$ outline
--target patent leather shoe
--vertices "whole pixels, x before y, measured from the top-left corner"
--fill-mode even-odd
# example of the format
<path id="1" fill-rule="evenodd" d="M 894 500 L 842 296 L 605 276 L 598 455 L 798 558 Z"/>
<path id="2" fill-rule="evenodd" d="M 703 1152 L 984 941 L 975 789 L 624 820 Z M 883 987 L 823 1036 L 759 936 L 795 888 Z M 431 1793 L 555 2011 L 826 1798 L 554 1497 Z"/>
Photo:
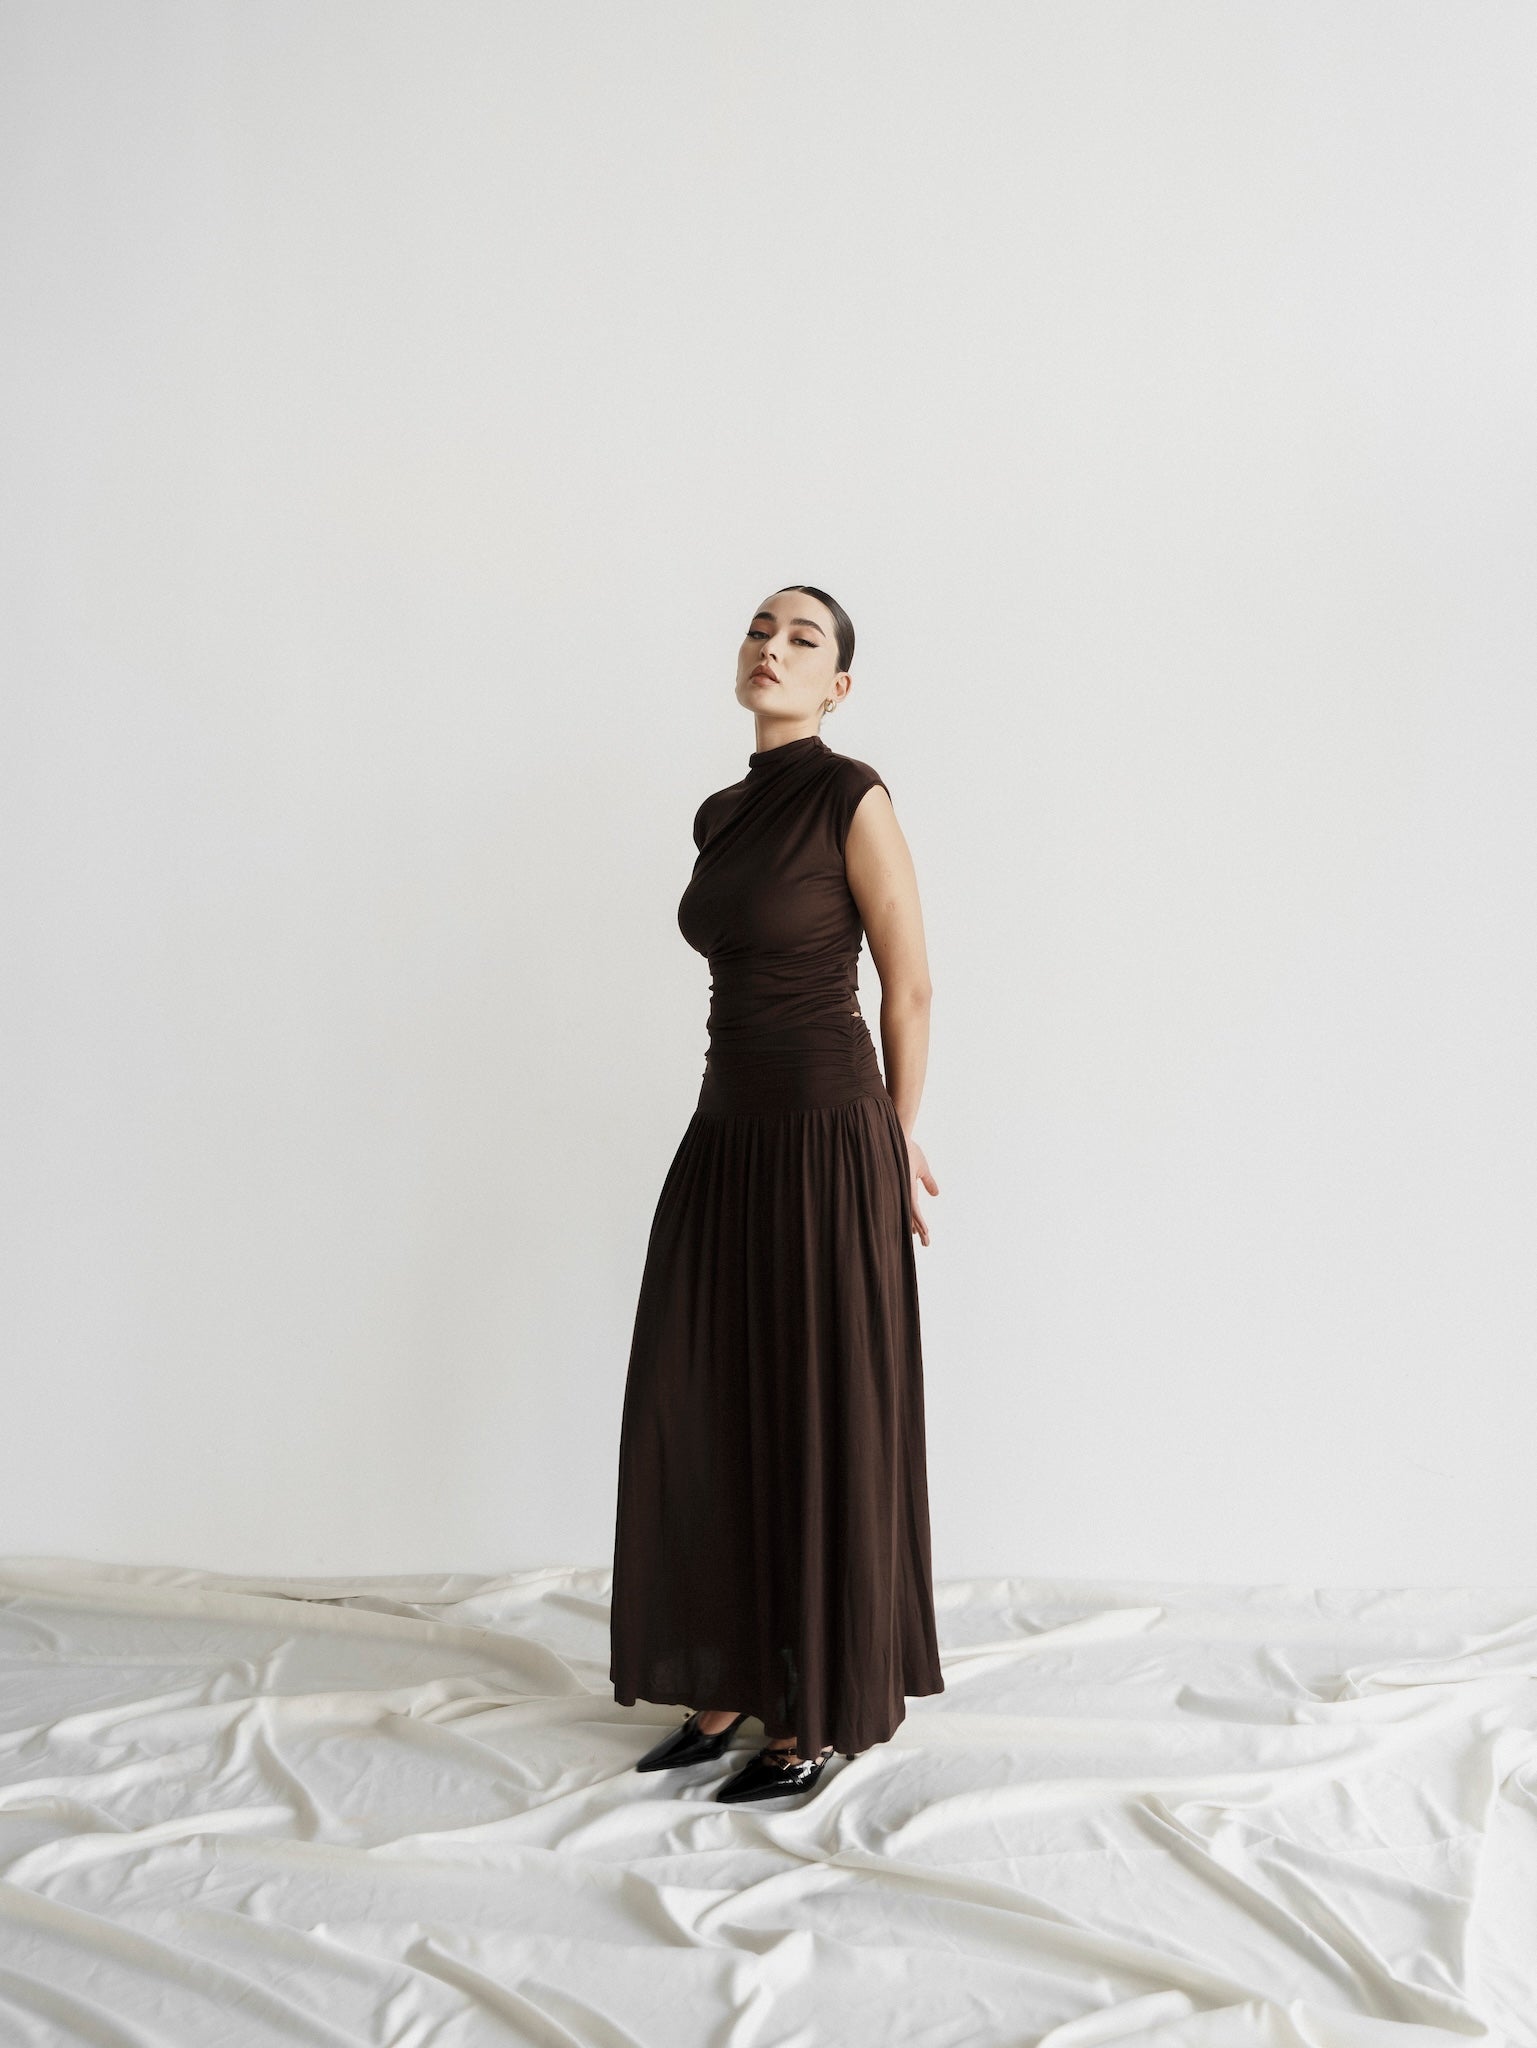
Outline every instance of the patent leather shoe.
<path id="1" fill-rule="evenodd" d="M 835 1751 L 829 1746 L 818 1756 L 803 1760 L 789 1751 L 766 1747 L 761 1749 L 720 1787 L 715 1796 L 721 1802 L 738 1803 L 808 1792 L 816 1786 Z"/>
<path id="2" fill-rule="evenodd" d="M 698 1727 L 698 1710 L 693 1710 L 680 1727 L 661 1739 L 639 1759 L 634 1768 L 641 1771 L 678 1767 L 718 1759 L 740 1722 L 747 1717 L 744 1711 L 719 1730 L 706 1736 Z"/>

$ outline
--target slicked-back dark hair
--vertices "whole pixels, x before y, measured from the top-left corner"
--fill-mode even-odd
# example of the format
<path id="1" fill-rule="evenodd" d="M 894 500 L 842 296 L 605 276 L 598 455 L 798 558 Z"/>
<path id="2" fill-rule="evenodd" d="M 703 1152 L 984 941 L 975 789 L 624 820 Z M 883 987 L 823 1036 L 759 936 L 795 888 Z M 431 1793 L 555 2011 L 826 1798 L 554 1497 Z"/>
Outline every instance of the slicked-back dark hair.
<path id="1" fill-rule="evenodd" d="M 827 607 L 834 619 L 837 648 L 837 667 L 839 672 L 850 672 L 855 648 L 855 630 L 851 619 L 841 605 L 827 592 L 814 586 L 804 585 L 782 586 L 775 594 L 783 594 L 789 591 L 800 591 L 812 596 Z"/>

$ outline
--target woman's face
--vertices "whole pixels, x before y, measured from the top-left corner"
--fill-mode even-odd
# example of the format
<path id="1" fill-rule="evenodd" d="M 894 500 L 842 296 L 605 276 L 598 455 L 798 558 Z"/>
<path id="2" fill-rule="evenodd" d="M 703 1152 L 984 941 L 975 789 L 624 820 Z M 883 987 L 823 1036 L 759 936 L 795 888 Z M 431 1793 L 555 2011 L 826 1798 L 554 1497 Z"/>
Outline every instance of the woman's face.
<path id="1" fill-rule="evenodd" d="M 787 591 L 768 598 L 751 621 L 738 656 L 735 698 L 761 718 L 780 719 L 815 730 L 824 704 L 847 693 L 849 677 L 837 668 L 836 626 L 826 606 L 803 591 Z"/>

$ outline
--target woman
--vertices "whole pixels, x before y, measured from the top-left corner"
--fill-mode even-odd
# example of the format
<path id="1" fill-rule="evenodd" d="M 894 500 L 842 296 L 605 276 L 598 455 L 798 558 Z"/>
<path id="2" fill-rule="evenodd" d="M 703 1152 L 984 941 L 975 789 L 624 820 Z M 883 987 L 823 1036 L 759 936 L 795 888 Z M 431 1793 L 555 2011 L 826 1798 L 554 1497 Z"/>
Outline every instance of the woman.
<path id="1" fill-rule="evenodd" d="M 755 745 L 743 779 L 705 798 L 693 822 L 698 857 L 677 913 L 683 936 L 711 963 L 709 1046 L 698 1104 L 663 1183 L 651 1230 L 634 1326 L 622 1417 L 611 1618 L 611 1674 L 617 1702 L 703 1703 L 637 1762 L 642 1771 L 716 1759 L 748 1713 L 760 1717 L 768 1740 L 715 1795 L 730 1802 L 811 1791 L 835 1749 L 850 1757 L 895 1732 L 907 1697 L 943 1692 L 932 1596 L 915 1234 L 930 1242 L 917 1188 L 939 1189 L 912 1134 L 927 1061 L 930 987 L 914 868 L 883 780 L 870 765 L 829 749 L 818 723 L 848 696 L 855 633 L 846 613 L 824 590 L 788 585 L 755 613 L 737 660 L 736 699 L 755 715 Z M 880 976 L 885 1081 L 857 1001 L 857 960 L 864 934 Z"/>

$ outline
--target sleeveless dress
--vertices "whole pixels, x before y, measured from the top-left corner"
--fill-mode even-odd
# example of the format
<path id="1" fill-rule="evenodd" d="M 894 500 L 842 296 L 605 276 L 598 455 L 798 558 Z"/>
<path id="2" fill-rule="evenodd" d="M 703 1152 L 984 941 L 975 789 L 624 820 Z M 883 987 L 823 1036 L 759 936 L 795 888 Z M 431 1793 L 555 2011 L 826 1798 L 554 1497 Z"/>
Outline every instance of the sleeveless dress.
<path id="1" fill-rule="evenodd" d="M 812 735 L 749 755 L 746 778 L 706 798 L 693 821 L 697 858 L 677 914 L 682 934 L 710 963 L 709 1045 L 699 1097 L 658 1196 L 637 1303 L 621 1422 L 611 1621 L 614 1699 L 729 1709 L 761 1716 L 767 1737 L 793 1736 L 803 1758 L 829 1744 L 850 1755 L 889 1738 L 904 1717 L 904 1698 L 943 1692 L 932 1592 L 919 1309 L 905 1138 L 857 1001 L 857 966 L 864 930 L 844 869 L 844 847 L 857 803 L 881 776 Z"/>

